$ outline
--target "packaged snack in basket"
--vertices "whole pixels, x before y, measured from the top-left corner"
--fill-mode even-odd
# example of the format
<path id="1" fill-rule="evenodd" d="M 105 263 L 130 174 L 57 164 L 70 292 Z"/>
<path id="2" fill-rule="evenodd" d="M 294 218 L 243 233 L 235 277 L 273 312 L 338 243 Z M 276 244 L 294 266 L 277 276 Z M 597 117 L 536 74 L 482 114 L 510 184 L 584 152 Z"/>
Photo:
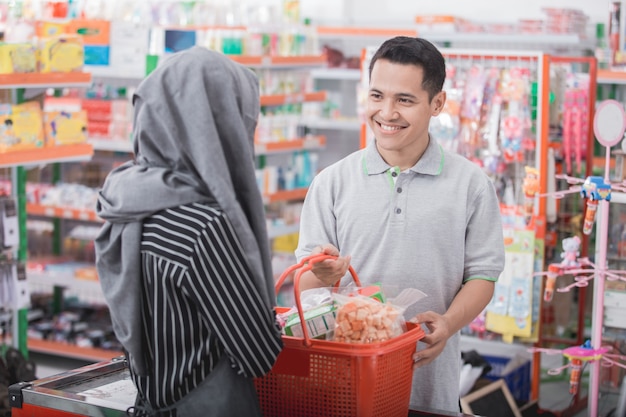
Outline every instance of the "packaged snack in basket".
<path id="1" fill-rule="evenodd" d="M 370 343 L 383 342 L 400 335 L 406 331 L 406 325 L 402 314 L 404 309 L 388 303 L 382 303 L 374 299 L 360 295 L 348 296 L 341 294 L 332 294 L 337 307 L 335 323 L 334 341 L 348 343 Z"/>
<path id="2" fill-rule="evenodd" d="M 333 331 L 335 327 L 335 312 L 336 308 L 333 302 L 329 288 L 316 288 L 301 292 L 301 303 L 309 337 L 320 339 L 326 339 L 327 335 Z M 283 333 L 288 336 L 303 337 L 301 321 L 296 306 L 277 316 L 278 321 L 283 327 Z"/>
<path id="3" fill-rule="evenodd" d="M 406 331 L 406 323 L 403 314 L 408 307 L 427 296 L 423 291 L 412 288 L 401 289 L 395 286 L 385 286 L 378 283 L 373 285 L 364 287 L 342 287 L 338 293 L 332 293 L 336 308 L 334 341 L 350 343 L 368 343 L 381 342 L 400 335 Z"/>

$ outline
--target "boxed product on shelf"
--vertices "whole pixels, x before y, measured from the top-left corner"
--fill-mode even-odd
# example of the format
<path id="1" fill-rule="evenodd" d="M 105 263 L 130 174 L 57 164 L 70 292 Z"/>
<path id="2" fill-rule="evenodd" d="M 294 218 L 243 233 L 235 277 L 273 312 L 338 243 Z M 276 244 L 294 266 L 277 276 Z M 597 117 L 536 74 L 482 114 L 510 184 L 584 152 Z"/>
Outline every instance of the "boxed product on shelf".
<path id="1" fill-rule="evenodd" d="M 15 105 L 0 104 L 0 152 L 18 151 L 22 150 L 40 148 L 44 146 L 43 118 L 41 109 L 38 103 L 34 102 L 27 102 L 23 104 Z"/>
<path id="2" fill-rule="evenodd" d="M 82 107 L 87 113 L 87 128 L 88 136 L 92 138 L 96 138 L 120 140 L 126 140 L 130 137 L 131 125 L 129 117 L 129 112 L 130 102 L 126 99 L 113 99 L 109 100 L 99 99 L 82 99 Z"/>
<path id="3" fill-rule="evenodd" d="M 46 20 L 45 19 L 36 21 L 35 26 L 35 33 L 38 38 L 48 38 L 66 33 L 69 22 L 70 21 L 57 19 L 53 20 Z"/>
<path id="4" fill-rule="evenodd" d="M 87 142 L 87 114 L 85 110 L 75 111 L 76 112 L 58 111 L 46 111 L 44 115 L 45 122 L 46 142 L 47 146 L 52 146 L 82 143 Z"/>
<path id="5" fill-rule="evenodd" d="M 84 63 L 84 50 L 82 38 L 78 35 L 71 35 L 63 34 L 54 37 L 44 38 L 39 41 L 39 71 L 42 73 L 82 71 Z"/>
<path id="6" fill-rule="evenodd" d="M 82 37 L 84 48 L 84 65 L 108 66 L 110 62 L 111 45 L 110 44 L 110 22 L 107 20 L 85 19 L 73 19 L 68 27 L 68 33 L 73 34 L 77 34 Z"/>
<path id="7" fill-rule="evenodd" d="M 0 43 L 0 74 L 25 73 L 37 72 L 37 49 L 32 43 L 26 42 L 17 42 L 15 43 Z"/>

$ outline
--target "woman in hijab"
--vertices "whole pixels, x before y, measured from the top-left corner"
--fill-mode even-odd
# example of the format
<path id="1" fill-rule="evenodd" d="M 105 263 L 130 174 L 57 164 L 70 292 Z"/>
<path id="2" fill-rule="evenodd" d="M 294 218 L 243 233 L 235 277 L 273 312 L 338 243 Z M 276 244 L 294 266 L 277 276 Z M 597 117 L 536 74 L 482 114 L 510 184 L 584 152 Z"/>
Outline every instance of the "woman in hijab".
<path id="1" fill-rule="evenodd" d="M 134 415 L 169 416 L 253 416 L 261 414 L 252 378 L 262 376 L 270 370 L 282 346 L 273 310 L 275 297 L 262 198 L 256 183 L 254 168 L 253 138 L 259 111 L 258 81 L 254 73 L 219 53 L 199 46 L 173 55 L 141 82 L 134 95 L 134 159 L 115 169 L 109 174 L 99 195 L 97 214 L 106 221 L 96 241 L 96 264 L 102 288 L 111 312 L 114 331 L 124 347 L 138 395 Z"/>

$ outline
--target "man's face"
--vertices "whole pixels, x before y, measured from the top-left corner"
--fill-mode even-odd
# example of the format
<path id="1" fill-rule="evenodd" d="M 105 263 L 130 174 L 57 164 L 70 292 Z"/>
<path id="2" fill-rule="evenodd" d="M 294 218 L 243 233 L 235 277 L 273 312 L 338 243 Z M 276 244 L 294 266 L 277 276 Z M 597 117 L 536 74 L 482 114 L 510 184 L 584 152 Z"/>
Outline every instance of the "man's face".
<path id="1" fill-rule="evenodd" d="M 423 69 L 417 66 L 393 63 L 387 60 L 379 59 L 374 65 L 371 74 L 366 113 L 369 125 L 375 135 L 380 153 L 384 152 L 409 154 L 415 152 L 419 157 L 428 143 L 428 128 L 431 117 L 439 114 L 445 102 L 445 92 L 440 92 L 430 102 L 428 94 L 422 87 Z"/>

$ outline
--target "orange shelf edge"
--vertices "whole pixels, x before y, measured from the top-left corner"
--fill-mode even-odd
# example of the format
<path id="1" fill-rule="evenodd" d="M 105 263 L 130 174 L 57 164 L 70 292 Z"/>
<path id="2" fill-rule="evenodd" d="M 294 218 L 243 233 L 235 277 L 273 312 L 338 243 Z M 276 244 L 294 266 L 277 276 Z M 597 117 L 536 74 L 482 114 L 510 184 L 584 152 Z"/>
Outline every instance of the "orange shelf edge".
<path id="1" fill-rule="evenodd" d="M 24 73 L 0 74 L 0 86 L 44 86 L 70 84 L 87 84 L 91 82 L 92 77 L 90 73 L 86 72 L 70 72 L 68 73 Z"/>
<path id="2" fill-rule="evenodd" d="M 322 101 L 326 100 L 326 91 L 319 91 L 321 92 L 303 93 L 286 94 L 274 95 L 262 95 L 260 98 L 260 104 L 263 106 L 279 105 L 297 103 L 317 101 Z"/>
<path id="3" fill-rule="evenodd" d="M 26 165 L 38 163 L 42 163 L 60 161 L 64 159 L 85 158 L 91 158 L 93 155 L 93 145 L 86 143 L 79 144 L 52 146 L 23 151 L 7 152 L 0 154 L 0 166 L 5 166 Z"/>
<path id="4" fill-rule="evenodd" d="M 295 150 L 307 149 L 310 147 L 323 147 L 326 143 L 326 136 L 316 136 L 312 138 L 306 138 L 283 141 L 263 143 L 255 143 L 256 153 L 265 153 Z"/>
<path id="5" fill-rule="evenodd" d="M 337 35 L 346 36 L 344 35 L 361 36 L 387 37 L 398 36 L 408 36 L 413 37 L 417 36 L 417 30 L 413 29 L 403 29 L 381 28 L 355 27 L 341 27 L 319 26 L 317 29 L 318 34 L 325 35 Z"/>
<path id="6" fill-rule="evenodd" d="M 56 207 L 37 204 L 27 203 L 26 208 L 27 214 L 31 215 L 51 217 L 95 222 L 101 220 L 93 210 L 78 209 L 69 207 Z"/>
<path id="7" fill-rule="evenodd" d="M 600 79 L 605 80 L 626 81 L 626 71 L 618 71 L 602 69 L 598 69 L 597 72 L 597 78 Z"/>
<path id="8" fill-rule="evenodd" d="M 123 352 L 89 347 L 82 347 L 67 343 L 44 340 L 38 339 L 28 338 L 27 343 L 28 350 L 34 352 L 79 359 L 90 361 L 106 361 L 123 355 Z"/>
<path id="9" fill-rule="evenodd" d="M 235 55 L 226 55 L 232 60 L 243 65 L 254 66 L 288 65 L 322 65 L 326 64 L 327 59 L 325 55 L 297 56 L 257 56 Z"/>
<path id="10" fill-rule="evenodd" d="M 297 200 L 304 199 L 309 188 L 299 188 L 292 190 L 282 190 L 272 194 L 265 196 L 266 202 L 270 203 L 274 202 L 283 201 Z"/>

